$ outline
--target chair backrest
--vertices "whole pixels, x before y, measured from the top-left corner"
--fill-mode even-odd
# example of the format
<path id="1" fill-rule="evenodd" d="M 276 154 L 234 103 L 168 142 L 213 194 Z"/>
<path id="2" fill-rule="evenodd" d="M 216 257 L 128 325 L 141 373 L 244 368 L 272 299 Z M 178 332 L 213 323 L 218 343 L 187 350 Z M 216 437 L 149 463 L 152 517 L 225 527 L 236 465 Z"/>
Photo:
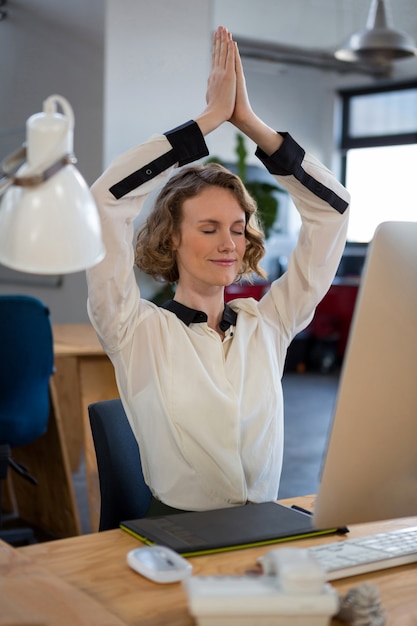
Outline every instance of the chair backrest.
<path id="1" fill-rule="evenodd" d="M 152 498 L 151 492 L 143 477 L 139 448 L 120 399 L 90 403 L 88 410 L 98 467 L 101 501 L 99 531 L 106 530 L 119 527 L 121 521 L 140 518 L 145 516 L 149 509 Z"/>
<path id="2" fill-rule="evenodd" d="M 34 297 L 22 295 L 0 295 L 0 444 L 7 444 L 11 447 L 24 445 L 33 441 L 46 431 L 50 406 L 49 383 L 53 370 L 53 338 L 49 310 L 41 301 Z"/>

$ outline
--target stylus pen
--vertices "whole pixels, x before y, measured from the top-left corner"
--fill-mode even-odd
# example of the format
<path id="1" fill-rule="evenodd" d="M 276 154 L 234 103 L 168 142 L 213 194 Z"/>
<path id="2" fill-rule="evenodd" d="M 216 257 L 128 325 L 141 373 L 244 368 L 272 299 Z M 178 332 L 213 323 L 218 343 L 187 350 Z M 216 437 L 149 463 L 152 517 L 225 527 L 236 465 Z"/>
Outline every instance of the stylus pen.
<path id="1" fill-rule="evenodd" d="M 301 507 L 297 505 L 291 505 L 291 508 L 300 512 L 308 515 L 311 516 L 313 515 L 312 511 L 310 511 Z M 336 528 L 337 532 L 345 534 L 349 532 L 349 528 L 345 527 Z"/>
<path id="2" fill-rule="evenodd" d="M 312 514 L 312 512 L 299 506 L 294 504 L 294 505 L 291 506 L 291 508 L 298 511 L 311 516 Z"/>

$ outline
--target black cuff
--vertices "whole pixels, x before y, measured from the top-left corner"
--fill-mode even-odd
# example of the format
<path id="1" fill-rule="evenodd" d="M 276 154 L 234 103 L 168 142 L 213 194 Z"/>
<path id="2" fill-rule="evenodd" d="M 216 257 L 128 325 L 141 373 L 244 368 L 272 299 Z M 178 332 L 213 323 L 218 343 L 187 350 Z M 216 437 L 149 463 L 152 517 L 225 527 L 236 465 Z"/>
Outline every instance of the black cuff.
<path id="1" fill-rule="evenodd" d="M 164 134 L 173 148 L 172 149 L 129 175 L 111 187 L 110 191 L 117 200 L 130 192 L 175 164 L 178 162 L 180 166 L 192 162 L 209 154 L 204 138 L 197 123 L 192 120 Z"/>
<path id="2" fill-rule="evenodd" d="M 180 167 L 197 160 L 209 154 L 204 137 L 197 123 L 191 120 L 176 128 L 165 133 L 165 135 L 172 147 Z"/>
<path id="3" fill-rule="evenodd" d="M 262 162 L 271 174 L 276 175 L 287 175 L 296 174 L 299 170 L 305 155 L 305 151 L 292 137 L 289 133 L 283 132 L 278 133 L 283 136 L 284 140 L 278 150 L 270 156 L 265 153 L 258 147 L 256 151 L 256 155 Z"/>
<path id="4" fill-rule="evenodd" d="M 328 188 L 305 171 L 301 165 L 305 156 L 305 150 L 287 133 L 279 133 L 284 137 L 284 141 L 276 152 L 270 156 L 266 155 L 258 146 L 256 155 L 262 162 L 271 174 L 284 176 L 288 175 L 292 175 L 301 183 L 314 194 L 342 214 L 348 208 L 348 203 L 336 194 L 332 189 Z"/>
<path id="5" fill-rule="evenodd" d="M 130 192 L 175 164 L 176 160 L 173 149 L 153 161 L 148 163 L 140 169 L 134 172 L 111 187 L 109 190 L 117 200 Z"/>

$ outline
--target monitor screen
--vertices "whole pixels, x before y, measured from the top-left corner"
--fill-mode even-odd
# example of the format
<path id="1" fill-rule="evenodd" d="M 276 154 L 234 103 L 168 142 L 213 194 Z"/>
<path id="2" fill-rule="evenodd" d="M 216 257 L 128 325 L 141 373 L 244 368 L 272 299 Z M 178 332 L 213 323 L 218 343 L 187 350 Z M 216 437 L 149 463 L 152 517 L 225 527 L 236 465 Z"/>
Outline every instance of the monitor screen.
<path id="1" fill-rule="evenodd" d="M 318 527 L 337 527 L 349 524 L 416 515 L 417 511 L 417 222 L 385 222 L 378 227 L 368 250 L 343 364 L 333 419 L 314 512 L 314 524 Z"/>

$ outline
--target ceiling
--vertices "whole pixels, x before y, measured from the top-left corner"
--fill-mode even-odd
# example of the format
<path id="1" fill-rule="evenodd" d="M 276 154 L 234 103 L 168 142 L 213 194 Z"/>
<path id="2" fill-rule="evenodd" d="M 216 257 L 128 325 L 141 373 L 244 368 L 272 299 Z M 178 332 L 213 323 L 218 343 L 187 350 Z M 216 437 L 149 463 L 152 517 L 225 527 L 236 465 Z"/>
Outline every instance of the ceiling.
<path id="1" fill-rule="evenodd" d="M 231 30 L 238 41 L 242 54 L 254 58 L 306 65 L 314 65 L 320 68 L 347 72 L 353 69 L 351 64 L 338 62 L 333 58 L 333 53 L 352 33 L 365 28 L 370 7 L 372 0 L 290 0 L 259 0 L 255 3 L 251 0 L 214 0 L 214 24 L 223 24 Z M 405 32 L 417 42 L 417 0 L 386 0 L 386 11 L 391 28 Z M 409 60 L 397 61 L 390 73 L 398 73 L 399 68 L 403 74 L 417 76 L 417 57 Z M 373 73 L 387 75 L 384 71 L 360 64 L 354 68 L 356 72 Z"/>
<path id="2" fill-rule="evenodd" d="M 371 0 L 255 0 L 210 0 L 212 4 L 213 25 L 224 24 L 236 35 L 257 40 L 304 47 L 334 50 L 351 33 L 365 26 Z M 80 15 L 87 28 L 102 29 L 102 23 L 97 23 L 98 14 L 105 11 L 106 0 L 74 0 L 70 3 L 54 0 L 36 0 L 36 3 L 20 2 L 16 0 L 0 0 L 0 5 L 5 2 L 5 10 L 10 12 L 18 10 L 20 6 L 32 5 L 33 11 L 51 21 L 79 24 Z M 405 31 L 417 41 L 417 0 L 386 0 L 387 9 L 395 28 Z M 126 11 L 132 2 L 140 4 L 145 0 L 119 0 L 120 11 Z"/>
<path id="3" fill-rule="evenodd" d="M 365 27 L 371 0 L 255 0 L 214 0 L 214 24 L 223 23 L 236 35 L 250 37 L 254 39 L 310 48 L 335 49 L 352 32 Z M 417 0 L 386 0 L 388 12 L 395 28 L 408 32 L 417 41 Z"/>
<path id="4" fill-rule="evenodd" d="M 255 0 L 211 0 L 214 27 L 221 23 L 229 28 L 239 42 L 241 51 L 246 56 L 283 62 L 317 66 L 323 69 L 350 71 L 352 66 L 335 61 L 333 57 L 334 52 L 350 34 L 365 28 L 371 0 Z M 52 24 L 76 25 L 79 35 L 98 41 L 104 30 L 105 0 L 74 0 L 70 3 L 53 0 L 37 0 L 35 4 L 25 2 L 21 4 L 15 0 L 9 0 L 5 8 L 9 7 L 9 11 L 30 10 L 42 16 Z M 417 44 L 417 0 L 385 0 L 387 4 L 387 13 L 393 28 L 406 32 Z M 395 69 L 401 68 L 401 73 L 417 76 L 417 57 L 415 59 L 396 62 Z M 132 2 L 139 3 L 145 0 L 119 0 L 120 10 L 126 11 Z M 370 72 L 368 68 L 357 66 L 354 71 Z"/>

